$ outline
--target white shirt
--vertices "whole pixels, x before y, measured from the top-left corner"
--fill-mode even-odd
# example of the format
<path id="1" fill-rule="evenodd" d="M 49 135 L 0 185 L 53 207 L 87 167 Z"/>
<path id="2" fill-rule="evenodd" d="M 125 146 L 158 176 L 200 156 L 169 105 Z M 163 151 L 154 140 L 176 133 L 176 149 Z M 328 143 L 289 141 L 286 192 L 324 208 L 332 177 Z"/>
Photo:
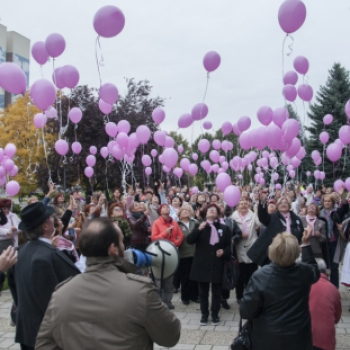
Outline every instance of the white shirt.
<path id="1" fill-rule="evenodd" d="M 50 245 L 52 245 L 52 241 L 50 239 L 42 237 L 39 237 L 38 240 L 42 241 Z"/>

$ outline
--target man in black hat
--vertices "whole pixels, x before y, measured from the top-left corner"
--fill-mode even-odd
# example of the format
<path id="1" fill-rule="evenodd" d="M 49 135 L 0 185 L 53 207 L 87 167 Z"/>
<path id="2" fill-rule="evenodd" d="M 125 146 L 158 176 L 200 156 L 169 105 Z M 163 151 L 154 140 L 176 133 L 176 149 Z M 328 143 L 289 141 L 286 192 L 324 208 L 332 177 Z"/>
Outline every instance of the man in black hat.
<path id="1" fill-rule="evenodd" d="M 66 255 L 51 245 L 51 239 L 55 231 L 53 217 L 54 209 L 50 207 L 46 207 L 43 203 L 38 202 L 25 207 L 21 212 L 21 216 L 22 220 L 19 225 L 19 229 L 26 232 L 30 241 L 19 248 L 18 253 L 18 263 L 8 271 L 8 276 L 9 286 L 17 308 L 16 323 L 17 324 L 15 341 L 21 343 L 21 349 L 34 349 L 35 341 L 39 328 L 52 294 L 57 284 L 61 283 L 68 278 L 76 275 L 81 272 Z"/>

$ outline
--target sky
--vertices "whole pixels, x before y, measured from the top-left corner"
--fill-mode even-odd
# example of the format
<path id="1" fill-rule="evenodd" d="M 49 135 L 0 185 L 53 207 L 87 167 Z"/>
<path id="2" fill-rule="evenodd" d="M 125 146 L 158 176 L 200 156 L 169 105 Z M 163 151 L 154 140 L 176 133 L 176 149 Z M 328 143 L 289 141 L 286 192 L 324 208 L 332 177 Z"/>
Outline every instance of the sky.
<path id="1" fill-rule="evenodd" d="M 114 38 L 101 38 L 101 46 L 105 65 L 100 68 L 103 83 L 114 83 L 121 94 L 126 94 L 125 78 L 148 79 L 153 87 L 153 96 L 162 96 L 165 100 L 166 119 L 160 127 L 169 132 L 178 130 L 177 121 L 182 114 L 189 113 L 194 105 L 202 101 L 206 84 L 206 72 L 201 62 L 208 51 L 217 51 L 221 57 L 221 66 L 211 73 L 205 102 L 209 108 L 209 113 L 205 120 L 212 121 L 215 131 L 226 121 L 234 123 L 243 115 L 250 116 L 254 127 L 260 126 L 255 113 L 263 104 L 275 109 L 284 105 L 282 73 L 293 68 L 293 59 L 301 54 L 309 59 L 308 82 L 316 93 L 320 86 L 325 84 L 328 73 L 335 61 L 350 69 L 350 53 L 348 41 L 350 30 L 350 0 L 304 0 L 308 13 L 304 25 L 293 35 L 294 41 L 292 56 L 284 55 L 284 68 L 282 64 L 282 45 L 285 35 L 278 23 L 278 9 L 283 1 L 277 0 L 172 0 L 64 0 L 56 1 L 34 0 L 0 0 L 0 23 L 6 26 L 9 31 L 16 31 L 30 39 L 32 44 L 38 41 L 44 41 L 48 35 L 55 32 L 63 35 L 66 41 L 66 50 L 55 62 L 55 66 L 74 65 L 80 72 L 80 84 L 87 84 L 92 87 L 100 86 L 95 54 L 95 43 L 97 35 L 92 24 L 94 15 L 99 8 L 106 5 L 115 5 L 123 11 L 126 21 L 124 30 Z M 30 65 L 30 85 L 42 76 L 40 66 L 32 59 Z M 43 66 L 43 77 L 50 79 L 52 72 L 52 61 Z M 194 127 L 194 137 L 200 136 L 201 130 L 198 121 Z M 180 131 L 191 142 L 191 128 Z M 303 105 L 298 101 L 297 106 L 299 114 L 303 115 Z"/>

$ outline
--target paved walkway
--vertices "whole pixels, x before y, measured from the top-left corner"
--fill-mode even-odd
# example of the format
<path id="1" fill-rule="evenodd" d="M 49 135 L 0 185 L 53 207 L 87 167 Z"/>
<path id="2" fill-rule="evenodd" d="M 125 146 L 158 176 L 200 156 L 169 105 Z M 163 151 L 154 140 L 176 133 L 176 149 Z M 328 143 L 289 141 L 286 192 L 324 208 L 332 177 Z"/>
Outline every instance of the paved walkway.
<path id="1" fill-rule="evenodd" d="M 232 309 L 227 311 L 222 309 L 220 313 L 220 317 L 221 321 L 219 326 L 212 326 L 209 320 L 208 326 L 199 326 L 200 315 L 199 304 L 193 303 L 187 306 L 183 305 L 179 299 L 181 294 L 174 294 L 173 301 L 175 308 L 174 312 L 181 321 L 182 325 L 181 337 L 179 343 L 171 349 L 182 350 L 227 350 L 238 331 L 238 324 L 239 320 L 238 305 L 234 299 L 230 299 L 229 303 Z M 0 350 L 5 349 L 20 349 L 20 345 L 14 343 L 15 328 L 8 325 L 10 321 L 9 315 L 11 304 L 11 296 L 9 292 L 5 290 L 0 297 Z M 341 320 L 337 327 L 337 350 L 350 350 L 350 315 L 349 311 L 350 303 L 350 292 L 342 286 L 341 289 L 343 311 Z M 163 348 L 155 345 L 155 349 L 165 349 Z"/>

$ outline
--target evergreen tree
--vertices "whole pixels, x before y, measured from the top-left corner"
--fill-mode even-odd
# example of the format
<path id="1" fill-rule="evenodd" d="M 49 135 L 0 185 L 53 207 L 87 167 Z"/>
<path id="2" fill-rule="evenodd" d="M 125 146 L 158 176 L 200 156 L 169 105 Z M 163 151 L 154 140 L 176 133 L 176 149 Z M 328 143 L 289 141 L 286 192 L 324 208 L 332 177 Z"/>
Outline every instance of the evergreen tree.
<path id="1" fill-rule="evenodd" d="M 324 148 L 319 139 L 320 133 L 325 130 L 329 133 L 330 138 L 326 146 L 335 141 L 338 137 L 338 132 L 341 126 L 347 124 L 347 117 L 344 110 L 345 105 L 350 97 L 350 87 L 349 72 L 343 67 L 339 63 L 335 63 L 329 72 L 329 76 L 326 82 L 325 86 L 321 86 L 319 91 L 316 96 L 316 102 L 310 105 L 310 111 L 308 115 L 311 120 L 311 126 L 305 128 L 310 134 L 307 150 L 309 156 L 313 150 L 318 150 L 322 156 Z M 317 168 L 324 171 L 326 175 L 324 182 L 327 186 L 332 186 L 335 180 L 341 177 L 344 178 L 350 176 L 350 162 L 347 158 L 349 153 L 347 147 L 343 151 L 342 156 L 339 161 L 333 164 L 327 157 L 324 151 L 324 163 Z M 333 117 L 333 122 L 329 125 L 324 126 L 323 119 L 326 114 L 331 114 Z M 312 172 L 316 168 L 312 162 Z M 307 158 L 309 159 L 311 164 L 311 158 Z"/>

